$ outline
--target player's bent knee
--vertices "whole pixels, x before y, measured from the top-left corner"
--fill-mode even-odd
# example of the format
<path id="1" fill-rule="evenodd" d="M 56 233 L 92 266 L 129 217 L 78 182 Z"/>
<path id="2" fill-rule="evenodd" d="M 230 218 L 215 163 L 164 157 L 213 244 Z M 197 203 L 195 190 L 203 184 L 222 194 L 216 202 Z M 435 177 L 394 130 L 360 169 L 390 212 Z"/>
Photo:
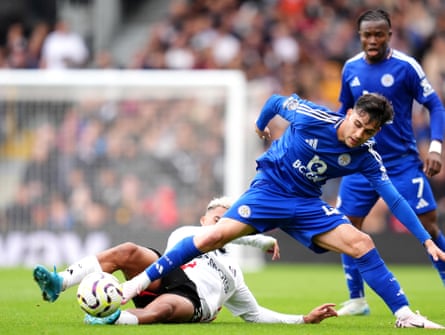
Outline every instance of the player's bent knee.
<path id="1" fill-rule="evenodd" d="M 361 233 L 358 239 L 351 245 L 350 256 L 356 258 L 360 257 L 364 255 L 374 248 L 375 248 L 375 245 L 372 239 L 368 234 L 361 232 Z"/>
<path id="2" fill-rule="evenodd" d="M 136 244 L 132 242 L 125 242 L 115 247 L 113 251 L 114 258 L 115 258 L 117 262 L 125 264 L 129 261 L 135 253 L 137 253 L 139 246 Z"/>

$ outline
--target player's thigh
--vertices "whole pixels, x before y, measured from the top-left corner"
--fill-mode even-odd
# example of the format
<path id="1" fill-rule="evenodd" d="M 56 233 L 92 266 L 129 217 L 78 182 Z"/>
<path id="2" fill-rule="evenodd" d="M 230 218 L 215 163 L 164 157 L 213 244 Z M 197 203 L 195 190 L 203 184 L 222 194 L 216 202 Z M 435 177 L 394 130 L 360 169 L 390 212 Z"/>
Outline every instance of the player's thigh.
<path id="1" fill-rule="evenodd" d="M 352 224 L 341 224 L 332 230 L 315 236 L 313 240 L 316 244 L 325 249 L 349 255 L 355 258 L 362 256 L 374 247 L 374 244 L 370 236 L 354 227 Z"/>
<path id="2" fill-rule="evenodd" d="M 113 272 L 119 270 L 123 272 L 126 278 L 131 278 L 138 274 L 158 259 L 159 255 L 155 251 L 130 242 L 126 242 L 106 250 L 98 254 L 97 257 L 104 272 Z"/>
<path id="3" fill-rule="evenodd" d="M 143 309 L 138 310 L 137 314 L 140 323 L 182 323 L 191 322 L 195 312 L 195 309 L 193 303 L 185 297 L 179 295 L 166 293 L 161 295 Z"/>

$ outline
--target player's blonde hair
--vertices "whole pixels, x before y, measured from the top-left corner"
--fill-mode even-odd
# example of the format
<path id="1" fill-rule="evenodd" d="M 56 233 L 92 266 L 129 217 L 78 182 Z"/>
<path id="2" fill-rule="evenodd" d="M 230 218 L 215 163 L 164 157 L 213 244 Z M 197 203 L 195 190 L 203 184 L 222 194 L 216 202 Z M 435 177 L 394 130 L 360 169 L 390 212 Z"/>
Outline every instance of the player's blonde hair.
<path id="1" fill-rule="evenodd" d="M 229 209 L 233 203 L 233 199 L 231 197 L 225 196 L 220 197 L 214 198 L 208 203 L 206 211 L 208 211 L 214 209 L 218 207 L 222 207 L 226 209 Z"/>

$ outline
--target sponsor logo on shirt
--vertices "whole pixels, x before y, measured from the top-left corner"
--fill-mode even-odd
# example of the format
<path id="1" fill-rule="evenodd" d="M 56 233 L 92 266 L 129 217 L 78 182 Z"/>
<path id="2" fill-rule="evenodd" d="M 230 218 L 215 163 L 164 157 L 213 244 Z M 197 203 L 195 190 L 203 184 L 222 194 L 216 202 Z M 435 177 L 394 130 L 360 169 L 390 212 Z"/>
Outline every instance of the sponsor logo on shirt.
<path id="1" fill-rule="evenodd" d="M 308 144 L 314 149 L 316 149 L 318 144 L 318 139 L 314 138 L 316 139 L 307 139 L 305 140 L 307 144 Z"/>

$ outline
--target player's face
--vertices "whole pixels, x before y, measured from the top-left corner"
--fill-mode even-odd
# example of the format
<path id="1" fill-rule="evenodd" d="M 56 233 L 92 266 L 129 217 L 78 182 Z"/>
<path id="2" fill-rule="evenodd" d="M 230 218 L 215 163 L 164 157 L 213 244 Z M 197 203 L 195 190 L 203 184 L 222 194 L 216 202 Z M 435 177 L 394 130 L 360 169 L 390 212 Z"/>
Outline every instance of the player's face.
<path id="1" fill-rule="evenodd" d="M 377 124 L 377 121 L 369 122 L 369 114 L 365 112 L 358 112 L 354 109 L 350 109 L 347 114 L 345 119 L 338 129 L 338 139 L 346 144 L 345 145 L 351 148 L 358 147 L 364 143 L 378 132 L 380 128 Z"/>
<path id="2" fill-rule="evenodd" d="M 202 226 L 213 225 L 217 223 L 227 210 L 225 207 L 219 207 L 221 206 L 207 210 L 207 211 L 205 215 L 201 217 L 200 222 Z"/>
<path id="3" fill-rule="evenodd" d="M 387 54 L 389 41 L 392 33 L 389 27 L 387 22 L 384 20 L 380 20 L 376 21 L 363 21 L 360 26 L 359 34 L 362 47 L 362 49 L 365 53 L 365 57 L 368 62 L 371 63 L 379 62 L 385 58 Z"/>

